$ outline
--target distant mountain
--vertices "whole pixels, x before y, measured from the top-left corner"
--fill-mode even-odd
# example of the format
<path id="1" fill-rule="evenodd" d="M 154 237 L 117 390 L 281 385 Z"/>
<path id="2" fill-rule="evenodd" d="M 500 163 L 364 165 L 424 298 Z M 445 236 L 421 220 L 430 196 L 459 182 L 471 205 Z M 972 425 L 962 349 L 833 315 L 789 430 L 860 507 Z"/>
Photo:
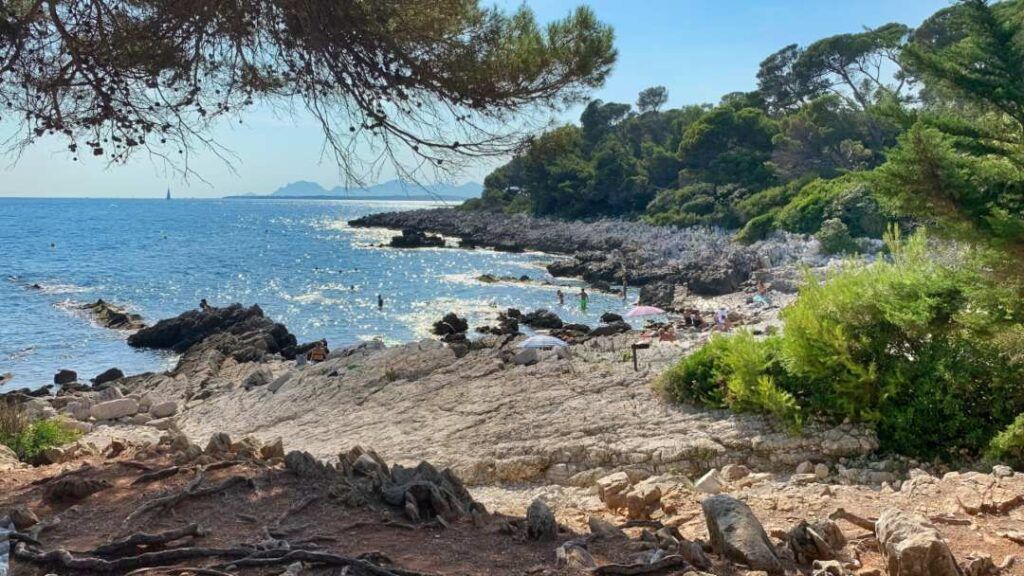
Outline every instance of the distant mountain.
<path id="1" fill-rule="evenodd" d="M 349 188 L 337 186 L 329 190 L 314 181 L 298 181 L 287 184 L 274 191 L 269 197 L 285 198 L 306 197 L 330 197 L 339 198 L 354 197 L 393 198 L 397 199 L 410 198 L 437 197 L 444 199 L 464 199 L 480 197 L 482 186 L 474 182 L 457 185 L 439 183 L 423 186 L 398 180 L 390 180 L 373 186 L 358 188 Z"/>

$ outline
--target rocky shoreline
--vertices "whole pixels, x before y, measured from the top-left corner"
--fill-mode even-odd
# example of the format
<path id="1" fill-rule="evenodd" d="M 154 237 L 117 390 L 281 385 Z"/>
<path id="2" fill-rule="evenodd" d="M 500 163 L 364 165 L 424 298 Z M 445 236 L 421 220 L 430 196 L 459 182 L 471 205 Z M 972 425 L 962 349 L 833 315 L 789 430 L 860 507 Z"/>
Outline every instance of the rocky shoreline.
<path id="1" fill-rule="evenodd" d="M 485 247 L 509 251 L 541 251 L 568 257 L 547 266 L 550 274 L 561 277 L 579 277 L 600 288 L 616 290 L 622 285 L 624 269 L 630 286 L 645 288 L 641 303 L 654 305 L 670 303 L 678 286 L 696 295 L 721 295 L 739 291 L 758 271 L 803 263 L 818 267 L 827 259 L 818 254 L 816 240 L 784 234 L 745 247 L 733 242 L 730 234 L 720 230 L 696 228 L 678 229 L 617 220 L 602 220 L 591 222 L 571 222 L 545 218 L 464 211 L 456 208 L 435 208 L 374 214 L 349 221 L 350 226 L 401 230 L 404 238 L 430 233 L 459 238 L 463 248 Z"/>

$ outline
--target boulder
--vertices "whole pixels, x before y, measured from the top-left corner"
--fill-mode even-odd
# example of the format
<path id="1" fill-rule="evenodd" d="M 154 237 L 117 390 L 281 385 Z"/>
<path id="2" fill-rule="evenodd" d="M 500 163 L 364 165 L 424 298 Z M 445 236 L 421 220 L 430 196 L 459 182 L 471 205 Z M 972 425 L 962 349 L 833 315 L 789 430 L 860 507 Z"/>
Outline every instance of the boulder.
<path id="1" fill-rule="evenodd" d="M 673 306 L 675 297 L 675 284 L 667 282 L 658 282 L 645 285 L 640 288 L 638 303 L 644 306 L 654 306 L 666 310 L 671 310 Z"/>
<path id="2" fill-rule="evenodd" d="M 752 471 L 747 467 L 740 464 L 726 464 L 722 469 L 720 474 L 723 479 L 728 482 L 734 482 L 750 475 Z"/>
<path id="3" fill-rule="evenodd" d="M 82 500 L 92 494 L 106 489 L 111 486 L 110 482 L 75 476 L 66 476 L 48 484 L 43 496 L 45 501 L 51 503 Z"/>
<path id="4" fill-rule="evenodd" d="M 146 425 L 155 418 L 147 413 L 139 413 L 131 418 L 131 423 L 134 425 Z"/>
<path id="5" fill-rule="evenodd" d="M 562 320 L 554 313 L 546 309 L 539 309 L 522 316 L 522 322 L 530 327 L 538 329 L 554 329 L 561 328 L 563 324 Z"/>
<path id="6" fill-rule="evenodd" d="M 612 540 L 624 540 L 628 539 L 627 534 L 621 529 L 609 522 L 594 516 L 588 517 L 588 526 L 592 535 L 602 538 Z"/>
<path id="7" fill-rule="evenodd" d="M 125 377 L 124 373 L 118 368 L 114 367 L 102 372 L 91 380 L 94 386 L 99 386 Z"/>
<path id="8" fill-rule="evenodd" d="M 262 458 L 268 460 L 274 458 L 284 458 L 285 454 L 283 445 L 283 441 L 281 437 L 277 437 L 274 441 L 261 447 L 260 454 Z"/>
<path id="9" fill-rule="evenodd" d="M 99 402 L 103 402 L 122 398 L 125 396 L 118 387 L 110 385 L 100 391 L 96 396 L 96 400 Z"/>
<path id="10" fill-rule="evenodd" d="M 256 370 L 246 376 L 242 383 L 242 387 L 247 391 L 257 387 L 264 386 L 270 383 L 273 378 L 272 372 L 264 367 Z"/>
<path id="11" fill-rule="evenodd" d="M 621 322 L 624 320 L 622 316 L 618 314 L 610 312 L 604 312 L 600 317 L 600 322 L 608 324 L 616 322 Z"/>
<path id="12" fill-rule="evenodd" d="M 522 366 L 527 366 L 535 364 L 539 361 L 539 354 L 537 349 L 533 348 L 523 348 L 525 349 L 518 350 L 513 357 L 513 363 Z"/>
<path id="13" fill-rule="evenodd" d="M 14 451 L 5 445 L 0 444 L 0 472 L 12 470 L 21 468 L 25 466 L 19 459 Z"/>
<path id="14" fill-rule="evenodd" d="M 204 452 L 210 455 L 217 456 L 226 454 L 231 451 L 232 443 L 230 436 L 222 432 L 214 433 L 209 440 Z"/>
<path id="15" fill-rule="evenodd" d="M 589 336 L 593 337 L 608 336 L 628 332 L 633 329 L 631 325 L 624 321 L 616 321 L 611 323 L 595 327 L 590 331 Z"/>
<path id="16" fill-rule="evenodd" d="M 445 241 L 443 237 L 427 233 L 413 229 L 403 229 L 400 236 L 395 236 L 390 239 L 389 246 L 393 248 L 410 248 L 433 247 L 445 247 Z"/>
<path id="17" fill-rule="evenodd" d="M 709 533 L 711 546 L 714 552 L 736 562 L 745 564 L 754 570 L 763 570 L 772 575 L 783 574 L 782 565 L 763 527 L 746 503 L 727 495 L 716 495 L 704 499 L 701 504 Z"/>
<path id="18" fill-rule="evenodd" d="M 597 480 L 598 494 L 600 500 L 611 510 L 617 510 L 623 508 L 627 505 L 627 495 L 632 486 L 628 476 L 625 472 L 617 472 L 601 478 Z"/>
<path id="19" fill-rule="evenodd" d="M 135 399 L 129 398 L 118 398 L 120 399 L 111 400 L 94 405 L 90 409 L 90 416 L 98 421 L 108 420 L 112 420 L 124 417 L 131 417 L 138 413 L 139 409 L 139 404 Z"/>
<path id="20" fill-rule="evenodd" d="M 557 524 L 553 513 L 549 507 L 541 500 L 538 498 L 531 503 L 527 510 L 526 518 L 528 538 L 535 540 L 554 540 L 557 536 Z"/>
<path id="21" fill-rule="evenodd" d="M 24 505 L 11 508 L 8 512 L 8 516 L 13 523 L 16 529 L 23 532 L 29 528 L 38 524 L 39 520 L 35 513 Z"/>
<path id="22" fill-rule="evenodd" d="M 269 354 L 280 353 L 287 358 L 293 358 L 297 340 L 284 325 L 276 323 L 265 317 L 261 308 L 257 305 L 246 308 L 239 304 L 233 304 L 227 307 L 204 310 L 191 310 L 173 318 L 161 320 L 153 326 L 139 330 L 128 338 L 128 345 L 140 348 L 169 349 L 178 353 L 184 353 L 197 344 L 204 342 L 206 346 L 239 362 L 257 361 Z"/>
<path id="23" fill-rule="evenodd" d="M 54 384 L 61 385 L 69 384 L 78 380 L 77 372 L 69 369 L 60 369 L 53 377 Z"/>
<path id="24" fill-rule="evenodd" d="M 560 568 L 567 568 L 577 570 L 589 570 L 594 569 L 597 565 L 595 560 L 591 554 L 587 551 L 583 544 L 577 541 L 569 541 L 564 543 L 556 549 L 556 566 Z"/>
<path id="25" fill-rule="evenodd" d="M 960 569 L 946 542 L 936 528 L 924 518 L 895 509 L 887 509 L 881 515 L 874 526 L 883 560 L 888 574 L 902 576 L 962 576 Z"/>
<path id="26" fill-rule="evenodd" d="M 698 490 L 707 494 L 719 494 L 723 489 L 725 485 L 725 481 L 720 474 L 717 469 L 712 469 L 694 483 L 694 487 Z"/>
<path id="27" fill-rule="evenodd" d="M 461 318 L 453 312 L 449 312 L 442 317 L 442 319 L 434 323 L 432 327 L 432 334 L 439 336 L 446 336 L 456 334 L 465 333 L 469 327 L 468 322 L 463 318 Z"/>
<path id="28" fill-rule="evenodd" d="M 178 403 L 171 400 L 163 402 L 159 402 L 150 407 L 150 415 L 156 418 L 165 418 L 169 416 L 172 416 L 178 413 Z"/>

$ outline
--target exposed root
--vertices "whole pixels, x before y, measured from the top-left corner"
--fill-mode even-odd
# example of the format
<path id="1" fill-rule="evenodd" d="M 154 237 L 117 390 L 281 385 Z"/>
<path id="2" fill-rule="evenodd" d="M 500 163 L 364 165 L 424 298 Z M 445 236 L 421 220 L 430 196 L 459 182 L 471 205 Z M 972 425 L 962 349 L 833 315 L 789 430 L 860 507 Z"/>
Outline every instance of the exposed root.
<path id="1" fill-rule="evenodd" d="M 233 476 L 215 485 L 203 488 L 199 488 L 205 478 L 203 472 L 199 472 L 193 480 L 180 492 L 150 500 L 128 515 L 123 522 L 123 526 L 128 526 L 131 522 L 149 511 L 156 510 L 160 511 L 172 508 L 185 499 L 218 493 L 226 490 L 236 485 L 251 482 L 249 478 L 242 476 Z"/>
<path id="2" fill-rule="evenodd" d="M 315 502 L 319 501 L 323 497 L 318 494 L 316 495 L 312 495 L 305 498 L 281 513 L 269 528 L 271 530 L 278 529 L 290 515 L 296 514 Z"/>
<path id="3" fill-rule="evenodd" d="M 396 568 L 384 568 L 363 559 L 344 556 L 323 552 L 304 550 L 272 550 L 258 553 L 228 564 L 232 567 L 250 567 L 289 564 L 298 561 L 340 567 L 350 567 L 358 574 L 369 574 L 373 576 L 429 576 L 426 573 Z"/>
<path id="4" fill-rule="evenodd" d="M 14 557 L 20 560 L 45 566 L 62 568 L 67 571 L 79 571 L 104 574 L 129 571 L 139 568 L 167 565 L 199 558 L 244 558 L 250 556 L 253 551 L 249 548 L 201 548 L 191 547 L 152 552 L 111 560 L 93 557 L 76 557 L 66 550 L 57 550 L 49 552 L 40 552 L 28 549 L 24 543 L 17 543 L 14 552 Z"/>
<path id="5" fill-rule="evenodd" d="M 183 574 L 188 574 L 196 576 L 234 576 L 232 573 L 226 572 L 209 568 L 191 567 L 148 567 L 138 569 L 128 573 L 126 576 L 140 576 L 150 574 L 165 576 L 177 576 Z"/>
<path id="6" fill-rule="evenodd" d="M 88 555 L 102 557 L 119 556 L 129 553 L 136 553 L 141 546 L 148 546 L 161 545 L 188 537 L 200 537 L 206 534 L 198 524 L 193 523 L 183 527 L 153 534 L 143 533 L 136 533 L 117 541 L 99 547 L 88 553 Z"/>
<path id="7" fill-rule="evenodd" d="M 91 464 L 84 464 L 76 469 L 63 472 L 54 476 L 39 479 L 31 482 L 32 486 L 44 485 L 54 481 L 62 479 L 71 476 L 84 473 L 95 469 Z"/>
<path id="8" fill-rule="evenodd" d="M 834 512 L 829 515 L 829 519 L 834 520 L 844 520 L 854 525 L 869 531 L 873 534 L 875 531 L 875 525 L 877 521 L 877 518 L 867 518 L 859 516 L 849 512 L 842 508 L 837 508 Z"/>
<path id="9" fill-rule="evenodd" d="M 665 557 L 658 561 L 650 564 L 639 564 L 629 565 L 611 564 L 600 566 L 591 570 L 591 573 L 597 576 L 632 576 L 657 572 L 687 566 L 687 563 L 683 557 L 678 555 L 671 555 Z"/>
<path id="10" fill-rule="evenodd" d="M 140 470 L 144 472 L 148 472 L 153 470 L 153 467 L 147 464 L 141 462 L 130 460 L 123 460 L 118 462 L 118 464 L 128 467 Z"/>
<path id="11" fill-rule="evenodd" d="M 132 482 L 132 485 L 136 485 L 148 483 L 164 479 L 178 474 L 183 469 L 179 466 L 173 466 L 149 472 L 142 475 Z"/>

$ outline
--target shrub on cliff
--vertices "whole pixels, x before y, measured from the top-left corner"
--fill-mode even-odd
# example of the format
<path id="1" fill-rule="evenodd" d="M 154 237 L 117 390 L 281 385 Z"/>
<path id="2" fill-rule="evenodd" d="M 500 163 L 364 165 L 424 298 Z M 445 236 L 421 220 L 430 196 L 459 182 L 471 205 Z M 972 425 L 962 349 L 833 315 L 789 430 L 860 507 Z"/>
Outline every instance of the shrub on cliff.
<path id="1" fill-rule="evenodd" d="M 1008 426 L 1001 432 L 993 438 L 988 447 L 986 455 L 990 460 L 1010 465 L 1018 470 L 1024 467 L 1024 413 L 1022 413 Z"/>
<path id="2" fill-rule="evenodd" d="M 995 281 L 984 274 L 985 266 L 977 255 L 940 250 L 919 234 L 906 243 L 891 241 L 892 259 L 849 267 L 822 283 L 807 281 L 795 303 L 781 313 L 786 325 L 782 335 L 758 340 L 747 334 L 715 338 L 694 360 L 686 359 L 664 376 L 665 388 L 681 401 L 719 404 L 717 397 L 734 409 L 770 412 L 792 425 L 804 415 L 816 415 L 838 422 L 847 418 L 875 423 L 883 448 L 928 457 L 939 456 L 951 458 L 980 454 L 1000 431 L 1024 410 L 1024 391 L 1019 387 L 1024 371 L 1011 335 L 1020 329 L 1024 314 L 1015 285 Z"/>
<path id="3" fill-rule="evenodd" d="M 0 443 L 12 449 L 22 461 L 29 462 L 35 459 L 47 449 L 53 447 L 57 447 L 72 442 L 80 436 L 79 432 L 68 427 L 59 419 L 52 419 L 29 421 L 21 406 L 12 402 L 0 402 Z"/>

